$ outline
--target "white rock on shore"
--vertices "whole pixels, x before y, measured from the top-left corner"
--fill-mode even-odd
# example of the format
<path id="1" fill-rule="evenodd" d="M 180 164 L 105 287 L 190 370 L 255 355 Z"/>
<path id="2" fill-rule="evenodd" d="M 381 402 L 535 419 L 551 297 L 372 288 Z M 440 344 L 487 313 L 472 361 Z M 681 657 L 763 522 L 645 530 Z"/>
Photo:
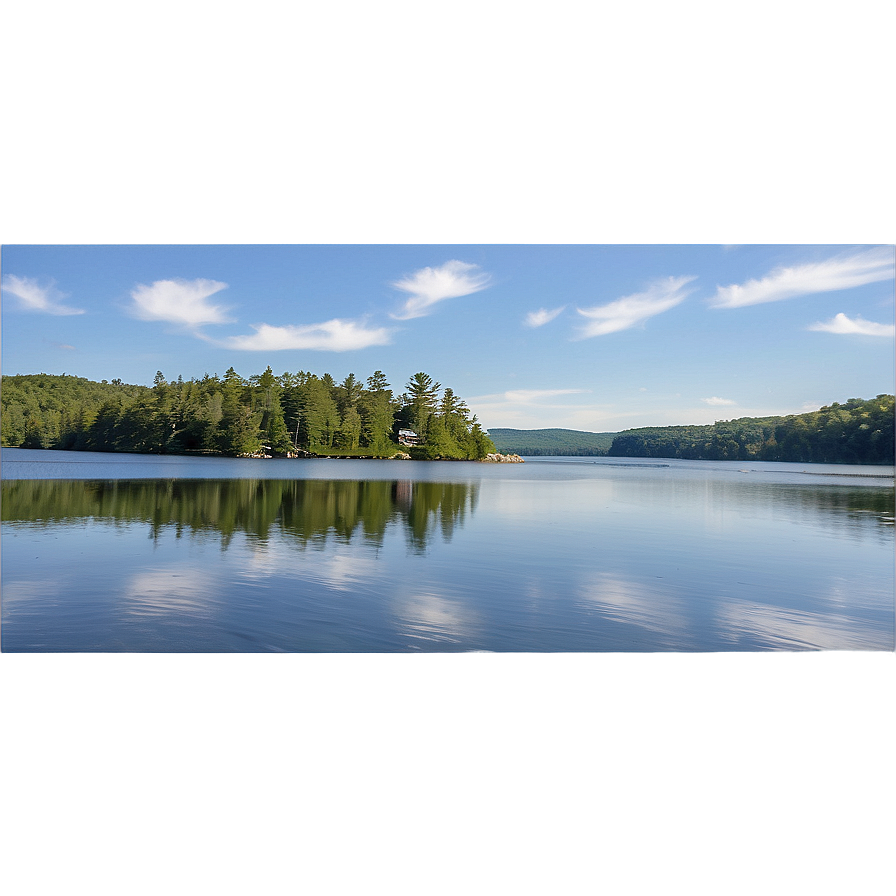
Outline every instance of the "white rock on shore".
<path id="1" fill-rule="evenodd" d="M 504 454 L 496 453 L 486 455 L 483 462 L 514 463 L 524 463 L 523 458 L 515 454 Z"/>

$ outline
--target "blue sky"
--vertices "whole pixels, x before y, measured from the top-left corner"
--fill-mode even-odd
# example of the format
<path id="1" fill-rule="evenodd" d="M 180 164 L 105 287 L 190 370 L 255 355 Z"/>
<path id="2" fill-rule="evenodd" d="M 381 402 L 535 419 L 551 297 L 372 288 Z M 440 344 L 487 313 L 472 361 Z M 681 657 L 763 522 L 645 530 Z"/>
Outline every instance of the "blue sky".
<path id="1" fill-rule="evenodd" d="M 656 6 L 649 15 L 617 5 L 598 32 L 587 17 L 478 6 L 466 15 L 358 9 L 352 18 L 318 5 L 304 11 L 302 53 L 290 28 L 178 8 L 178 29 L 162 17 L 141 16 L 125 42 L 105 38 L 106 16 L 69 15 L 47 30 L 40 15 L 21 5 L 15 15 L 28 23 L 0 60 L 11 84 L 5 115 L 15 126 L 0 149 L 2 273 L 31 299 L 3 290 L 2 371 L 10 373 L 44 370 L 149 383 L 158 368 L 167 376 L 305 369 L 363 376 L 381 368 L 397 390 L 421 368 L 465 397 L 487 426 L 567 426 L 587 430 L 787 412 L 894 389 L 892 336 L 893 314 L 892 243 L 896 169 L 891 163 L 888 105 L 893 63 L 886 30 L 867 27 L 876 15 L 807 15 L 801 7 L 774 10 L 773 29 L 758 15 Z M 769 292 L 775 300 L 737 305 L 724 289 L 770 278 L 783 289 L 786 269 L 794 272 L 791 292 Z M 880 244 L 890 245 L 890 276 L 881 280 L 848 259 Z M 436 300 L 439 275 L 424 289 L 414 276 L 427 268 L 481 289 Z M 166 320 L 166 299 L 152 284 L 187 280 L 180 315 Z M 859 271 L 852 280 L 817 266 L 842 256 Z M 240 46 L 239 65 L 221 65 L 222 48 Z M 331 244 L 321 249 L 216 244 Z M 120 244 L 113 248 L 49 248 L 61 244 Z M 836 333 L 808 329 L 835 321 Z M 134 292 L 146 302 L 136 317 Z"/>
<path id="2" fill-rule="evenodd" d="M 2 374 L 43 372 L 149 384 L 158 369 L 169 379 L 221 374 L 231 365 L 242 375 L 300 370 L 363 377 L 382 369 L 396 392 L 420 369 L 461 395 L 486 427 L 566 428 L 610 432 L 634 426 L 707 423 L 744 416 L 795 413 L 829 403 L 894 391 L 894 251 L 892 246 L 794 245 L 689 246 L 684 245 L 8 246 L 2 247 Z"/>

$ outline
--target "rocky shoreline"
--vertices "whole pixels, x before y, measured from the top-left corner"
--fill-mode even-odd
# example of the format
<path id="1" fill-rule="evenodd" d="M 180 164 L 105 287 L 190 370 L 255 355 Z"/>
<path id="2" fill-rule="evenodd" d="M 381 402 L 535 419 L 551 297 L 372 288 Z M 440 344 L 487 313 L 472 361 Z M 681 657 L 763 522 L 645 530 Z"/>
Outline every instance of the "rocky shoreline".
<path id="1" fill-rule="evenodd" d="M 400 451 L 386 457 L 366 455 L 336 455 L 316 454 L 300 449 L 287 453 L 286 459 L 306 458 L 311 459 L 377 459 L 412 460 L 412 455 Z M 516 454 L 510 454 L 490 453 L 480 460 L 480 462 L 491 463 L 524 463 L 523 458 Z M 254 454 L 242 454 L 237 457 L 260 459 L 273 459 L 272 455 L 262 452 L 258 452 Z M 436 458 L 436 460 L 464 460 L 461 458 Z"/>
<path id="2" fill-rule="evenodd" d="M 524 463 L 523 458 L 516 454 L 505 454 L 495 453 L 493 454 L 488 454 L 483 460 L 483 462 L 510 463 Z"/>

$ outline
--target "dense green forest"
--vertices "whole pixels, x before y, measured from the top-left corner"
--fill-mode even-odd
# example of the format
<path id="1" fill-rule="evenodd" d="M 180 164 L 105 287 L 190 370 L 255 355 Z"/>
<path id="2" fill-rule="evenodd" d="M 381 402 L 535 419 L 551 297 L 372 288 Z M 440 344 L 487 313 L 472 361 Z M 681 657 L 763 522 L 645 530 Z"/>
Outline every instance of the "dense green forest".
<path id="1" fill-rule="evenodd" d="M 2 445 L 18 447 L 153 453 L 204 453 L 236 456 L 310 454 L 388 457 L 402 450 L 419 459 L 481 459 L 496 448 L 462 399 L 421 371 L 410 378 L 402 395 L 396 397 L 381 370 L 361 382 L 351 373 L 339 384 L 328 373 L 320 377 L 303 371 L 275 376 L 269 366 L 264 373 L 245 379 L 230 368 L 223 377 L 205 375 L 202 379 L 167 381 L 159 371 L 152 387 L 123 384 L 120 380 L 96 382 L 74 376 L 37 374 L 2 377 Z M 421 444 L 401 450 L 396 439 L 399 428 L 411 429 L 423 440 Z"/>
<path id="2" fill-rule="evenodd" d="M 756 460 L 806 463 L 894 464 L 894 396 L 882 394 L 871 400 L 850 399 L 843 404 L 835 403 L 814 412 L 783 417 L 743 418 L 701 426 L 656 427 L 627 430 L 619 433 L 613 441 L 608 454 L 615 457 L 655 457 L 716 460 Z"/>
<path id="3" fill-rule="evenodd" d="M 498 451 L 526 456 L 597 456 L 606 455 L 617 433 L 595 433 L 564 429 L 551 429 L 525 430 L 505 428 L 489 429 L 490 435 Z"/>

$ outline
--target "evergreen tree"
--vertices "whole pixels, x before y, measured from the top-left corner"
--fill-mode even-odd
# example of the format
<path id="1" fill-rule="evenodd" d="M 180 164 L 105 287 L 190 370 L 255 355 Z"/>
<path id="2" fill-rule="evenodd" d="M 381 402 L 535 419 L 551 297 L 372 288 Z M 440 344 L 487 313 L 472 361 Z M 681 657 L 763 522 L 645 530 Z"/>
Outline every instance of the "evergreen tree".
<path id="1" fill-rule="evenodd" d="M 280 402 L 280 386 L 273 374 L 272 370 L 269 365 L 264 372 L 258 379 L 255 389 L 259 394 L 259 403 L 261 411 L 260 428 L 261 438 L 266 440 L 266 444 L 277 454 L 286 454 L 292 446 Z"/>
<path id="2" fill-rule="evenodd" d="M 438 393 L 442 384 L 434 382 L 430 376 L 422 372 L 418 372 L 410 380 L 407 385 L 407 405 L 412 428 L 423 440 L 427 438 L 430 419 L 437 408 Z"/>
<path id="3" fill-rule="evenodd" d="M 361 418 L 362 443 L 378 452 L 383 453 L 389 450 L 395 414 L 392 393 L 384 374 L 378 370 L 367 381 L 367 388 L 362 391 L 359 400 L 359 410 Z"/>
<path id="4" fill-rule="evenodd" d="M 338 446 L 354 450 L 359 447 L 362 427 L 361 417 L 358 411 L 355 407 L 348 407 L 344 415 L 339 429 Z"/>
<path id="5" fill-rule="evenodd" d="M 301 443 L 308 446 L 312 451 L 316 448 L 331 448 L 340 423 L 337 405 L 333 399 L 325 378 L 310 376 L 302 388 L 300 428 L 300 437 Z"/>

